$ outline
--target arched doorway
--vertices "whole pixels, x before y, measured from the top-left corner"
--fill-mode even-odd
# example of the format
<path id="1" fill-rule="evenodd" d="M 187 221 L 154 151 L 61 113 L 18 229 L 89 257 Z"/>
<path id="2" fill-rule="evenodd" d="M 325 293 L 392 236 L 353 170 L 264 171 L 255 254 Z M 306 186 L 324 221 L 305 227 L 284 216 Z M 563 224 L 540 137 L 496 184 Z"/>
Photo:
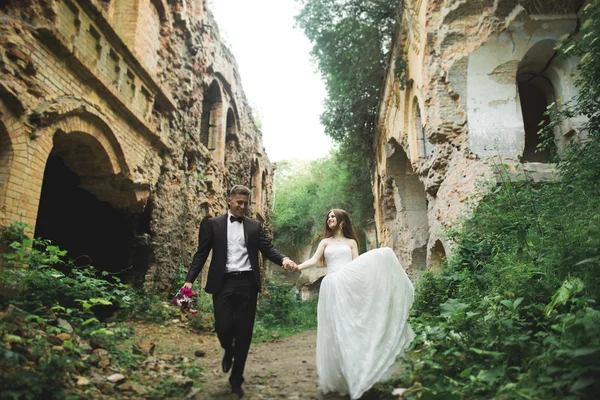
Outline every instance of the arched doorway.
<path id="1" fill-rule="evenodd" d="M 6 226 L 10 225 L 10 212 L 8 202 L 8 181 L 10 173 L 10 169 L 13 158 L 13 150 L 11 141 L 5 128 L 4 124 L 0 121 L 0 234 Z M 0 254 L 5 252 L 3 241 L 0 241 Z M 5 261 L 0 257 L 0 269 Z"/>
<path id="2" fill-rule="evenodd" d="M 233 110 L 229 107 L 227 114 L 226 122 L 225 153 L 225 166 L 229 166 L 233 161 L 236 155 L 240 148 L 237 125 Z"/>
<path id="3" fill-rule="evenodd" d="M 427 158 L 432 153 L 433 149 L 433 145 L 428 140 L 426 131 L 423 125 L 422 117 L 418 99 L 415 95 L 413 102 L 413 114 L 412 112 L 414 134 L 417 140 L 417 143 L 419 158 Z"/>
<path id="4" fill-rule="evenodd" d="M 97 269 L 114 273 L 127 270 L 132 264 L 133 243 L 138 214 L 116 207 L 127 194 L 122 186 L 118 185 L 109 156 L 101 144 L 94 136 L 81 132 L 72 132 L 67 134 L 59 130 L 53 136 L 53 147 L 46 162 L 35 230 L 35 236 L 50 239 L 52 243 L 68 251 L 69 259 L 74 259 L 77 265 L 94 265 Z M 127 280 L 134 272 L 129 270 L 120 275 Z"/>
<path id="5" fill-rule="evenodd" d="M 548 106 L 546 95 L 541 88 L 550 83 L 540 82 L 546 78 L 540 77 L 534 77 L 530 79 L 523 80 L 518 86 L 524 123 L 525 137 L 525 144 L 522 157 L 522 161 L 527 162 L 541 162 L 545 163 L 550 162 L 551 156 L 549 149 L 540 149 L 542 139 L 538 133 L 539 130 L 550 122 L 548 116 L 544 115 Z"/>
<path id="6" fill-rule="evenodd" d="M 393 202 L 393 207 L 387 206 L 388 210 L 395 209 L 396 216 L 392 216 L 390 212 L 386 212 L 386 219 L 395 218 L 385 223 L 390 227 L 390 232 L 395 232 L 394 245 L 403 255 L 401 262 L 406 266 L 414 270 L 424 270 L 426 266 L 427 254 L 427 244 L 429 236 L 429 230 L 427 210 L 428 204 L 424 187 L 413 168 L 403 148 L 393 138 L 389 143 L 391 154 L 388 158 L 386 171 L 388 186 L 386 193 L 393 195 L 393 201 L 390 197 L 389 202 Z"/>
<path id="7" fill-rule="evenodd" d="M 209 150 L 215 153 L 215 156 L 218 160 L 219 150 L 219 144 L 221 140 L 220 133 L 222 125 L 221 126 L 222 109 L 222 101 L 221 90 L 216 80 L 215 80 L 204 93 L 201 123 L 201 131 L 200 135 L 201 143 Z"/>
<path id="8" fill-rule="evenodd" d="M 261 183 L 261 198 L 260 211 L 263 216 L 267 215 L 266 214 L 267 206 L 267 194 L 268 194 L 266 181 L 267 183 L 268 174 L 267 170 L 264 170 L 262 174 Z"/>
<path id="9" fill-rule="evenodd" d="M 441 241 L 437 240 L 434 245 L 431 249 L 430 260 L 431 269 L 435 271 L 439 271 L 446 259 L 446 253 L 443 245 Z"/>
<path id="10" fill-rule="evenodd" d="M 6 200 L 9 174 L 10 174 L 10 167 L 13 156 L 13 151 L 12 144 L 4 126 L 0 121 L 0 225 L 4 225 L 6 223 L 5 218 L 5 214 L 7 210 L 7 204 Z"/>
<path id="11" fill-rule="evenodd" d="M 259 214 L 261 213 L 259 208 L 261 203 L 261 177 L 259 161 L 256 159 L 251 162 L 250 171 L 250 175 L 249 188 L 251 191 L 250 202 L 252 214 L 256 217 L 263 218 Z"/>
<path id="12" fill-rule="evenodd" d="M 553 60 L 555 53 L 553 40 L 544 40 L 537 43 L 528 51 L 519 64 L 517 75 L 518 90 L 524 126 L 525 142 L 521 160 L 525 162 L 536 162 L 549 163 L 556 150 L 555 141 L 551 141 L 544 149 L 540 148 L 543 140 L 538 133 L 543 126 L 547 125 L 550 121 L 548 116 L 544 115 L 549 105 L 556 101 L 555 89 L 547 73 L 547 69 Z"/>

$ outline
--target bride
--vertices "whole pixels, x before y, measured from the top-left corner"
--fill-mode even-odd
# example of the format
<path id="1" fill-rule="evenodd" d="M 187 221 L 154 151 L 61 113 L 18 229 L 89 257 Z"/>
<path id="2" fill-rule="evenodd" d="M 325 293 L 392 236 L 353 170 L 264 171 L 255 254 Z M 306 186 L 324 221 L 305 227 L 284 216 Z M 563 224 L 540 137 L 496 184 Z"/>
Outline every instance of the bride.
<path id="1" fill-rule="evenodd" d="M 323 393 L 336 392 L 343 395 L 349 394 L 352 399 L 358 399 L 377 382 L 388 379 L 394 370 L 396 359 L 413 340 L 414 333 L 406 321 L 413 301 L 414 287 L 390 248 L 374 249 L 359 256 L 358 243 L 348 214 L 339 208 L 328 212 L 325 227 L 324 237 L 313 256 L 298 266 L 299 270 L 307 269 L 325 260 L 328 271 L 321 284 L 318 305 L 318 322 L 316 360 L 320 388 Z"/>

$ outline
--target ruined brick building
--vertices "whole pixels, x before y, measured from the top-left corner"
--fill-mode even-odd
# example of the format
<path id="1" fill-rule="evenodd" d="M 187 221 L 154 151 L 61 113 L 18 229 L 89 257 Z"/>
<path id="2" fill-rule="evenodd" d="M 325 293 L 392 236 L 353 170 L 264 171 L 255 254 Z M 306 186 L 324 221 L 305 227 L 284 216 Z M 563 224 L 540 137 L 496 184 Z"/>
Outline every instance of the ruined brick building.
<path id="1" fill-rule="evenodd" d="M 413 272 L 438 266 L 453 247 L 446 234 L 470 209 L 478 191 L 482 194 L 483 183 L 496 180 L 504 163 L 512 174 L 530 171 L 532 179 L 546 179 L 552 176 L 553 168 L 546 153 L 536 151 L 538 126 L 548 105 L 552 103 L 561 104 L 576 95 L 574 83 L 577 60 L 559 58 L 554 47 L 561 36 L 576 32 L 581 22 L 583 0 L 406 0 L 404 4 L 402 30 L 394 40 L 394 50 L 381 97 L 376 135 L 376 170 L 373 181 L 376 229 L 379 244 L 393 247 L 404 266 Z M 554 133 L 558 151 L 568 141 L 581 135 L 582 120 L 570 120 Z M 397 72 L 406 63 L 407 86 L 402 89 Z"/>
<path id="2" fill-rule="evenodd" d="M 261 137 L 244 94 L 234 58 L 221 41 L 215 22 L 203 0 L 2 0 L 0 6 L 0 225 L 6 226 L 16 221 L 30 225 L 36 236 L 43 236 L 69 251 L 72 257 L 90 256 L 93 264 L 103 271 L 126 270 L 125 281 L 165 290 L 181 263 L 187 267 L 196 246 L 199 221 L 206 215 L 218 215 L 226 210 L 226 191 L 234 182 L 252 187 L 251 214 L 269 225 L 269 209 L 273 169 L 263 149 Z"/>

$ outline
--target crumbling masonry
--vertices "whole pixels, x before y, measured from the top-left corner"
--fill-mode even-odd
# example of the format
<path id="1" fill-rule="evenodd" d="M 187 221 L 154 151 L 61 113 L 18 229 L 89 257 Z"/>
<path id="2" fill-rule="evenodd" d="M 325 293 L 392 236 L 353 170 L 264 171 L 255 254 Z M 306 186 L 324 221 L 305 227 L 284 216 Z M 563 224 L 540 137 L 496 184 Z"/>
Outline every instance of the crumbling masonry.
<path id="1" fill-rule="evenodd" d="M 220 40 L 217 27 L 203 0 L 0 0 L 0 226 L 21 222 L 33 227 L 30 233 L 48 238 L 77 257 L 89 256 L 96 267 L 110 272 L 126 269 L 125 278 L 129 283 L 166 290 L 180 265 L 187 266 L 196 248 L 199 222 L 204 217 L 226 211 L 225 191 L 236 182 L 252 187 L 251 213 L 268 226 L 273 168 L 264 152 L 260 132 L 256 127 L 231 54 Z"/>
<path id="2" fill-rule="evenodd" d="M 380 104 L 375 142 L 377 167 L 373 179 L 376 230 L 379 244 L 393 247 L 405 267 L 412 273 L 438 267 L 454 245 L 446 236 L 448 229 L 456 226 L 476 201 L 476 193 L 484 191 L 484 182 L 493 182 L 506 164 L 512 177 L 528 170 L 534 179 L 547 179 L 553 176 L 553 165 L 548 163 L 548 154 L 534 151 L 539 141 L 536 133 L 546 107 L 552 103 L 560 104 L 576 95 L 574 83 L 577 60 L 559 58 L 553 48 L 561 36 L 576 32 L 580 23 L 583 1 L 524 0 L 408 0 L 404 2 L 403 30 L 394 41 L 394 49 Z M 570 120 L 554 133 L 558 151 L 568 141 L 581 136 L 582 120 Z M 407 84 L 403 89 L 396 74 L 402 67 L 401 60 L 405 60 Z"/>

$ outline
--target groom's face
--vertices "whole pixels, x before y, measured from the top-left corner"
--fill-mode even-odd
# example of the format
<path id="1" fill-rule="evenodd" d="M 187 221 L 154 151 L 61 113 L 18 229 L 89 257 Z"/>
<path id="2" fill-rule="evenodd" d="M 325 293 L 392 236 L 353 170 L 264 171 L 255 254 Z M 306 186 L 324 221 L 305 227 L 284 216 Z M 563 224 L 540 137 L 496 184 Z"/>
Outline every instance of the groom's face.
<path id="1" fill-rule="evenodd" d="M 228 203 L 230 207 L 230 213 L 234 216 L 239 217 L 244 215 L 248 206 L 249 199 L 249 195 L 238 194 L 233 195 L 228 198 Z"/>

